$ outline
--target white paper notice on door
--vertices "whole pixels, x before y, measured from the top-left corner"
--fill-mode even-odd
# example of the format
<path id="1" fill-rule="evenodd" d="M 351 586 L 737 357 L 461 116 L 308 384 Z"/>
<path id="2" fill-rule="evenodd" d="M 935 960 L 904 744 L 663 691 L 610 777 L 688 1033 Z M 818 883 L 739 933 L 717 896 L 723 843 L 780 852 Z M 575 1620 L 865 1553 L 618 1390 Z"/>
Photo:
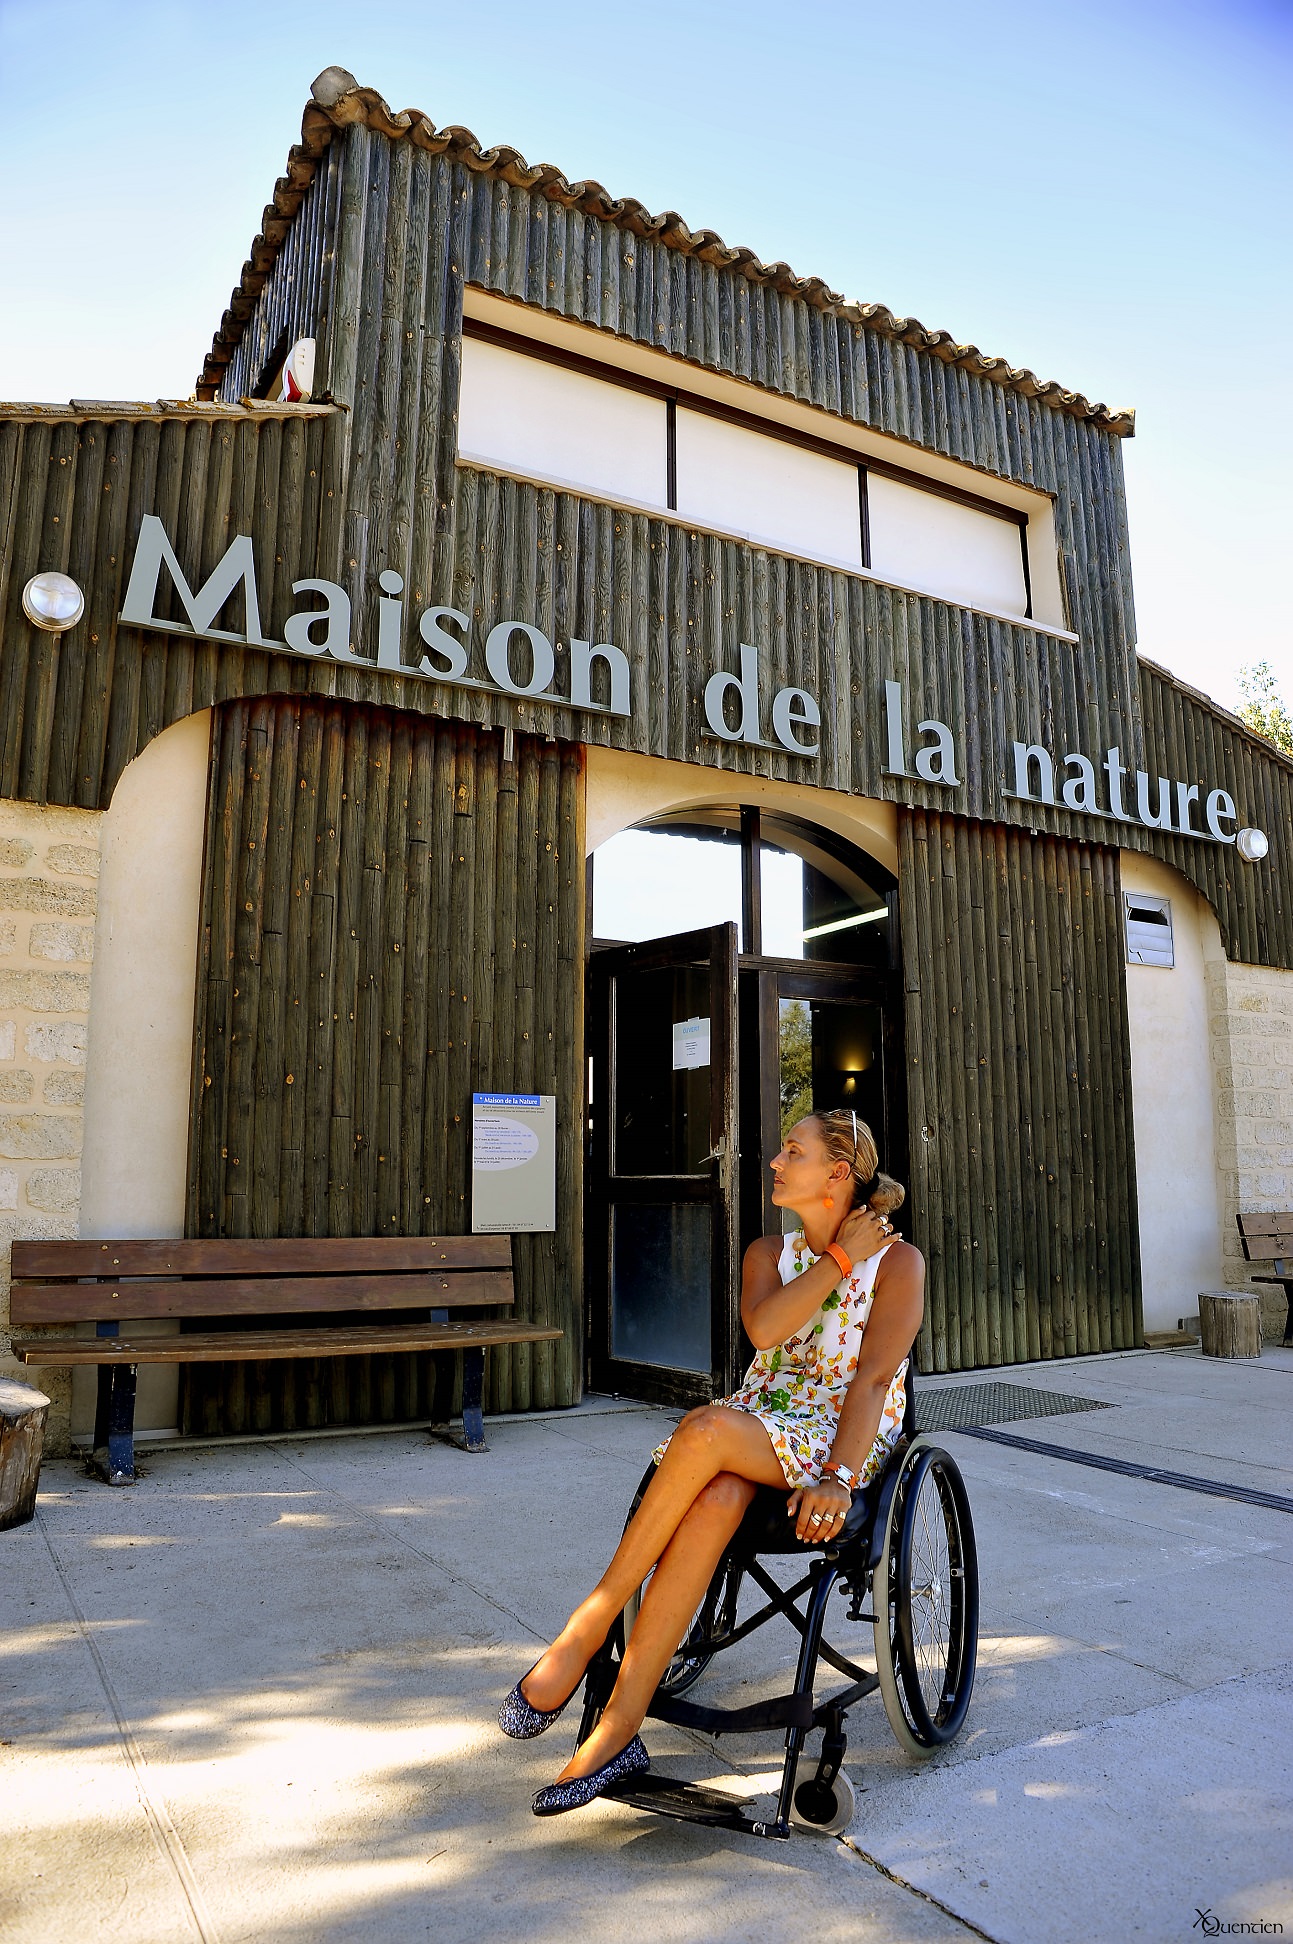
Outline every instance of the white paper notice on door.
<path id="1" fill-rule="evenodd" d="M 710 1066 L 710 1018 L 693 1018 L 673 1024 L 673 1043 L 672 1066 L 674 1071 L 704 1068 Z"/>
<path id="2" fill-rule="evenodd" d="M 556 1097 L 498 1093 L 472 1095 L 472 1228 L 474 1233 L 541 1233 L 555 1230 L 555 1167 Z"/>

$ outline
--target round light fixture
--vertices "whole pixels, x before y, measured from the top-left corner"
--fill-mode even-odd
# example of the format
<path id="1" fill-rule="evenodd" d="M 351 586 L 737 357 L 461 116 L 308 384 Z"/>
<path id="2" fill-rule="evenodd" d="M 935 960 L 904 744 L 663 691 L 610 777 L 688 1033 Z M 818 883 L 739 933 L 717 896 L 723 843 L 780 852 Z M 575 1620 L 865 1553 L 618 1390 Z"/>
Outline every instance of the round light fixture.
<path id="1" fill-rule="evenodd" d="M 1255 827 L 1246 827 L 1237 832 L 1236 847 L 1239 855 L 1245 862 L 1254 863 L 1261 861 L 1268 855 L 1270 846 L 1268 837 L 1263 831 Z"/>
<path id="2" fill-rule="evenodd" d="M 84 597 L 77 583 L 67 575 L 54 571 L 46 571 L 33 576 L 25 585 L 22 596 L 22 608 L 29 621 L 38 628 L 51 633 L 63 633 L 77 624 L 84 612 Z"/>

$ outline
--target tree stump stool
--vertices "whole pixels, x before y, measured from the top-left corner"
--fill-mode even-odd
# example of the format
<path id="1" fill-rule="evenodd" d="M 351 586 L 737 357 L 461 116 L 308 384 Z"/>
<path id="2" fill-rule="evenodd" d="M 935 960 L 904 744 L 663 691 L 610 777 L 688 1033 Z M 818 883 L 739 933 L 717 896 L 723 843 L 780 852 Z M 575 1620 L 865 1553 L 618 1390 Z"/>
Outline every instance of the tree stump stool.
<path id="1" fill-rule="evenodd" d="M 45 1427 L 50 1401 L 46 1395 L 13 1379 L 0 1377 L 0 1531 L 29 1521 L 34 1517 Z"/>
<path id="2" fill-rule="evenodd" d="M 1199 1298 L 1201 1343 L 1203 1354 L 1226 1359 L 1255 1359 L 1261 1355 L 1261 1311 L 1259 1295 L 1226 1291 L 1200 1292 Z"/>

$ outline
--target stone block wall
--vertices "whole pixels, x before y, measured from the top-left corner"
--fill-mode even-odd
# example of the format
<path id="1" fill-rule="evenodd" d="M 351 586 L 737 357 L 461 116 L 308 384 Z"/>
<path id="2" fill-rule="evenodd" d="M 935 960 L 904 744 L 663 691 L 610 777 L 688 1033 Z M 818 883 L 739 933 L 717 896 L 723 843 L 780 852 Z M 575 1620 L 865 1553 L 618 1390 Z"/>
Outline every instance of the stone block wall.
<path id="1" fill-rule="evenodd" d="M 74 1237 L 78 1232 L 81 1192 L 82 1116 L 98 875 L 103 814 L 0 801 L 0 1372 L 30 1383 L 34 1376 L 9 1353 L 9 1244 L 15 1239 Z M 69 1449 L 71 1372 L 50 1367 L 36 1374 L 52 1398 L 45 1448 L 53 1456 Z"/>
<path id="2" fill-rule="evenodd" d="M 1286 1303 L 1279 1286 L 1251 1284 L 1235 1221 L 1238 1211 L 1293 1210 L 1293 971 L 1259 967 L 1212 957 L 1206 968 L 1211 1046 L 1216 1093 L 1218 1170 L 1221 1182 L 1223 1210 L 1222 1252 L 1226 1287 L 1261 1290 L 1264 1336 L 1278 1340 L 1285 1329 Z"/>

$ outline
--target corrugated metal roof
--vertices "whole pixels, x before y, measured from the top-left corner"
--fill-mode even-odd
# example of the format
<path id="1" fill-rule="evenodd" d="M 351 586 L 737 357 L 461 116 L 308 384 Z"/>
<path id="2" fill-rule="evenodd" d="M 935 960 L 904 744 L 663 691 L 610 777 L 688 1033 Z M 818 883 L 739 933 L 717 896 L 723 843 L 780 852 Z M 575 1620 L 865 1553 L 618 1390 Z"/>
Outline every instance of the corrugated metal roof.
<path id="1" fill-rule="evenodd" d="M 503 145 L 484 150 L 470 130 L 457 126 L 438 128 L 417 110 L 394 112 L 377 91 L 359 86 L 347 71 L 331 67 L 318 77 L 303 116 L 301 142 L 290 151 L 286 174 L 280 178 L 199 378 L 198 390 L 218 386 L 297 210 L 335 131 L 359 122 L 393 140 L 406 140 L 435 154 L 448 154 L 468 167 L 601 218 L 635 234 L 655 239 L 683 254 L 735 270 L 749 279 L 904 343 L 1080 419 L 1096 423 L 1123 437 L 1134 435 L 1135 411 L 1111 408 L 957 340 L 951 334 L 896 315 L 882 304 L 852 303 L 817 278 L 799 278 L 784 261 L 766 265 L 749 248 L 728 246 L 714 230 L 692 230 L 675 211 L 654 215 L 633 198 L 615 198 L 596 180 L 572 183 L 552 164 L 530 165 L 517 150 Z"/>

